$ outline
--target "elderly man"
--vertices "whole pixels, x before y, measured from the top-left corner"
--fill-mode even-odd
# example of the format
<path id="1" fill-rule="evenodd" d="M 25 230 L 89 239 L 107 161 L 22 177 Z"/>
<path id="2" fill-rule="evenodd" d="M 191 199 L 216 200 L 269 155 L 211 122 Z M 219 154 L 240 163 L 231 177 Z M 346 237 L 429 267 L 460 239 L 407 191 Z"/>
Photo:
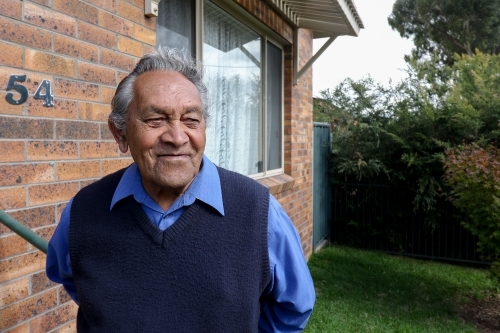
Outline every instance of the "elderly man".
<path id="1" fill-rule="evenodd" d="M 122 153 L 130 150 L 134 163 L 127 168 L 110 175 L 84 188 L 68 203 L 50 243 L 47 258 L 47 276 L 62 285 L 78 305 L 77 332 L 298 332 L 303 329 L 311 313 L 315 298 L 312 280 L 303 256 L 298 236 L 289 218 L 267 189 L 251 179 L 215 166 L 204 154 L 207 113 L 207 92 L 202 80 L 201 71 L 189 56 L 180 51 L 163 48 L 143 57 L 132 72 L 119 85 L 113 99 L 109 127 Z"/>

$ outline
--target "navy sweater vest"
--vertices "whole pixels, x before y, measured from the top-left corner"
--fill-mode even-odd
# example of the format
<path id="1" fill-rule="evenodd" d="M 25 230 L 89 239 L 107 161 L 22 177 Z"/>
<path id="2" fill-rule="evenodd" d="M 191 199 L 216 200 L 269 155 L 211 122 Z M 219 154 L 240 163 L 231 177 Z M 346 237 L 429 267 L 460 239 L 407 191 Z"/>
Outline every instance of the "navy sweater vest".
<path id="1" fill-rule="evenodd" d="M 221 183 L 225 216 L 221 216 L 216 210 L 198 200 L 186 209 L 178 221 L 163 232 L 150 221 L 140 205 L 131 197 L 122 200 L 109 210 L 111 200 L 124 169 L 82 189 L 74 198 L 70 215 L 69 239 L 70 257 L 80 305 L 77 320 L 77 332 L 146 332 L 150 333 L 163 332 L 257 332 L 261 298 L 270 278 L 267 237 L 269 197 L 269 190 L 248 178 L 218 167 Z"/>

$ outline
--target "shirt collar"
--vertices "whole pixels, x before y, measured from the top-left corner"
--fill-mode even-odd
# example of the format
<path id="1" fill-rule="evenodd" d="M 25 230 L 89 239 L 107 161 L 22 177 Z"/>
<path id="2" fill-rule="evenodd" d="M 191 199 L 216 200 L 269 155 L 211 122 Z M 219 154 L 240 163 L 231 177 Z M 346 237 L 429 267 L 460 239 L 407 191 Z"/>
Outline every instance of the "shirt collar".
<path id="1" fill-rule="evenodd" d="M 201 169 L 187 190 L 179 199 L 191 203 L 195 201 L 189 198 L 195 198 L 202 201 L 216 209 L 222 215 L 224 215 L 221 186 L 218 172 L 214 164 L 204 155 Z M 141 176 L 137 166 L 134 162 L 124 173 L 115 191 L 111 202 L 110 209 L 111 211 L 117 202 L 133 194 L 135 200 L 142 204 L 147 204 L 148 201 L 153 201 L 143 188 Z M 173 206 L 177 205 L 174 202 Z"/>

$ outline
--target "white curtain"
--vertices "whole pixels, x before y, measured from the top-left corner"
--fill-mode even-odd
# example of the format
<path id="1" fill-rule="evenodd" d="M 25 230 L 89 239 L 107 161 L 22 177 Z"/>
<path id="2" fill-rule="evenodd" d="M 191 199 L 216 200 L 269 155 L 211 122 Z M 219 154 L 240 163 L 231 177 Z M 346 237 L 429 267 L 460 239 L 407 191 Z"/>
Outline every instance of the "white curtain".
<path id="1" fill-rule="evenodd" d="M 261 108 L 261 41 L 260 36 L 209 1 L 204 1 L 204 30 L 203 61 L 205 68 L 205 83 L 209 89 L 210 106 L 210 117 L 207 135 L 206 154 L 216 165 L 247 175 L 254 174 L 262 171 L 262 148 Z"/>

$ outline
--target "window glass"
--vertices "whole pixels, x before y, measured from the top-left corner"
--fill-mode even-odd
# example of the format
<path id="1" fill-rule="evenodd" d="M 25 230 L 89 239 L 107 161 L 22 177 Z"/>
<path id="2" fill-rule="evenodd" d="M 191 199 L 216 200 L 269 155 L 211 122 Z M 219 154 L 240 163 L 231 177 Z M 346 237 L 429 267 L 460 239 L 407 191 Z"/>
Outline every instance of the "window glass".
<path id="1" fill-rule="evenodd" d="M 282 70 L 283 66 L 282 61 L 282 50 L 270 42 L 268 40 L 267 45 L 267 65 L 266 96 L 267 130 L 267 170 L 279 169 L 282 165 L 282 79 Z"/>
<path id="2" fill-rule="evenodd" d="M 202 60 L 205 70 L 204 81 L 208 88 L 210 105 L 210 117 L 207 129 L 206 155 L 217 165 L 246 175 L 262 175 L 270 171 L 280 171 L 283 167 L 283 55 L 282 49 L 209 0 L 203 0 L 203 18 L 196 16 L 196 5 L 202 2 L 198 0 L 164 0 L 160 2 L 157 24 L 157 45 L 189 50 L 194 57 L 196 49 L 196 22 L 203 22 Z"/>
<path id="3" fill-rule="evenodd" d="M 261 66 L 262 40 L 260 36 L 211 2 L 204 1 L 204 23 L 203 62 L 205 69 L 205 83 L 209 89 L 210 106 L 210 118 L 207 133 L 206 155 L 217 165 L 243 174 L 249 175 L 262 172 L 263 164 L 262 142 L 263 134 L 262 125 Z"/>
<path id="4" fill-rule="evenodd" d="M 157 38 L 157 45 L 167 46 L 171 48 L 184 49 L 188 50 L 195 57 L 195 52 L 195 0 L 164 0 L 159 3 L 159 10 L 157 20 L 157 30 L 156 34 Z"/>

